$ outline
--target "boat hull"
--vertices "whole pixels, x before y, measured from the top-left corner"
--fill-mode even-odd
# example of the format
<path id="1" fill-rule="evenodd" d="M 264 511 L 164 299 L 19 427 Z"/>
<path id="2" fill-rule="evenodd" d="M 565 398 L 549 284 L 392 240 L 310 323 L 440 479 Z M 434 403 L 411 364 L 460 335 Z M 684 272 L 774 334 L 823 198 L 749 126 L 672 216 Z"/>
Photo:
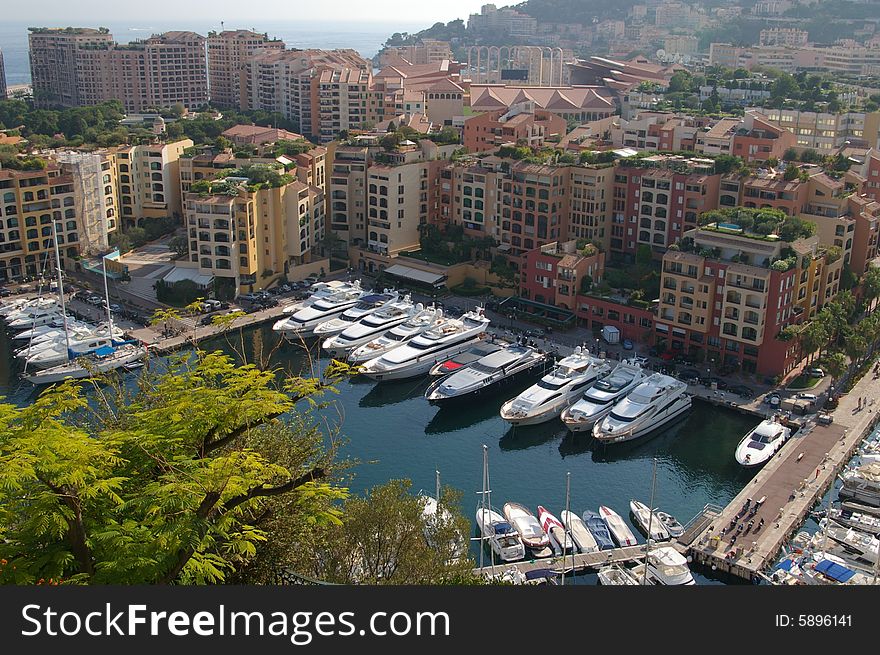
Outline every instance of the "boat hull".
<path id="1" fill-rule="evenodd" d="M 478 336 L 446 350 L 441 354 L 430 354 L 391 369 L 383 370 L 362 369 L 361 373 L 371 379 L 378 381 L 387 381 L 407 379 L 424 375 L 441 360 L 445 360 L 464 351 L 480 341 L 482 337 Z M 370 365 L 368 360 L 365 366 Z"/>
<path id="2" fill-rule="evenodd" d="M 691 409 L 692 402 L 688 396 L 688 402 L 668 414 L 658 422 L 646 425 L 626 433 L 607 435 L 594 427 L 593 434 L 597 441 L 606 444 L 611 444 L 622 443 L 638 439 L 656 431 L 684 414 Z"/>
<path id="3" fill-rule="evenodd" d="M 524 379 L 544 370 L 544 362 L 540 360 L 508 376 L 498 378 L 484 385 L 456 395 L 440 396 L 432 393 L 445 383 L 446 377 L 434 381 L 426 391 L 425 396 L 431 404 L 442 406 L 449 406 L 471 401 L 480 396 L 492 395 Z"/>
<path id="4" fill-rule="evenodd" d="M 508 404 L 507 402 L 501 409 L 501 418 L 515 426 L 524 426 L 541 424 L 550 421 L 559 417 L 563 410 L 574 402 L 577 394 L 570 397 L 560 397 L 559 401 L 545 408 L 536 414 L 521 416 L 514 415 L 504 411 Z"/>

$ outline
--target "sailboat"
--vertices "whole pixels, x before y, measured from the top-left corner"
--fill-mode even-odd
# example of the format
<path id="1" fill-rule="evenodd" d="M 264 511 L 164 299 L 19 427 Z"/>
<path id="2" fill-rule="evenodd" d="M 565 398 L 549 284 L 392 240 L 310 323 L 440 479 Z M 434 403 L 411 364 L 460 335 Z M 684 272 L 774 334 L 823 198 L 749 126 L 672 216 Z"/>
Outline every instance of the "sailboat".
<path id="1" fill-rule="evenodd" d="M 134 341 L 112 341 L 112 345 L 101 347 L 84 357 L 74 358 L 75 354 L 71 349 L 70 330 L 65 311 L 65 302 L 63 290 L 63 275 L 57 239 L 55 235 L 55 225 L 53 220 L 53 238 L 55 249 L 59 287 L 59 295 L 65 334 L 65 343 L 67 350 L 67 361 L 60 365 L 44 369 L 32 374 L 24 375 L 24 379 L 36 385 L 57 383 L 69 378 L 78 379 L 85 378 L 129 366 L 142 359 L 147 355 L 146 347 Z M 109 334 L 113 335 L 113 326 L 106 272 L 106 259 L 102 256 L 102 261 Z"/>
<path id="2" fill-rule="evenodd" d="M 507 562 L 524 559 L 526 553 L 524 545 L 518 532 L 506 518 L 492 508 L 488 474 L 488 447 L 483 444 L 483 486 L 481 494 L 481 501 L 477 508 L 476 515 L 476 522 L 481 535 L 481 540 L 488 541 L 492 555 L 492 566 L 494 567 L 496 554 L 503 562 Z M 484 553 L 485 549 L 481 545 L 480 552 L 480 568 L 483 568 Z"/>

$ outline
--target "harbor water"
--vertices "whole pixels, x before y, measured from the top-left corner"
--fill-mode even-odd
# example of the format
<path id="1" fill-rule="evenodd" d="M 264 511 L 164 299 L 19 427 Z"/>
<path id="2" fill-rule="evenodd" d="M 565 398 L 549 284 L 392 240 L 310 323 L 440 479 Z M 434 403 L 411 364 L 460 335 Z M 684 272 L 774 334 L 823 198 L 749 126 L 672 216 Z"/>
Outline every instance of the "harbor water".
<path id="1" fill-rule="evenodd" d="M 566 473 L 571 473 L 571 509 L 578 513 L 606 504 L 629 521 L 629 501 L 634 498 L 646 503 L 650 502 L 652 463 L 657 458 L 656 506 L 686 523 L 708 503 L 725 506 L 755 474 L 735 463 L 734 449 L 741 438 L 759 419 L 696 401 L 686 417 L 646 438 L 610 447 L 595 443 L 589 433 L 571 434 L 558 419 L 538 426 L 511 427 L 497 415 L 502 403 L 530 384 L 532 380 L 468 404 L 439 408 L 429 404 L 423 396 L 429 380 L 424 377 L 398 382 L 377 383 L 361 378 L 342 381 L 324 412 L 330 423 L 341 423 L 341 433 L 347 441 L 340 454 L 358 461 L 349 484 L 355 494 L 394 478 L 410 478 L 414 490 L 434 491 L 435 470 L 440 472 L 442 483 L 462 490 L 464 514 L 473 519 L 482 486 L 482 444 L 488 446 L 492 506 L 499 508 L 507 501 L 520 502 L 535 511 L 540 503 L 556 514 L 565 507 Z M 248 361 L 259 361 L 271 354 L 270 365 L 294 373 L 309 373 L 311 367 L 324 367 L 328 362 L 296 345 L 284 343 L 278 348 L 278 338 L 267 324 L 202 343 L 202 349 L 232 352 L 243 344 Z M 12 367 L 8 338 L 0 336 L 0 392 L 11 402 L 24 405 L 34 400 L 34 387 L 17 379 L 17 370 Z"/>

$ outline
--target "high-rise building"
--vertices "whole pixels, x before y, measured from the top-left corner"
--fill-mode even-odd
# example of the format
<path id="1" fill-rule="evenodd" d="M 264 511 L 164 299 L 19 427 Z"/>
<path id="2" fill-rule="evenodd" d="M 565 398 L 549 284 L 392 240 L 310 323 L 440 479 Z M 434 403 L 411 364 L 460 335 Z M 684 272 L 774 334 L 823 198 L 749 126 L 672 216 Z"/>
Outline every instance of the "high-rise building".
<path id="1" fill-rule="evenodd" d="M 95 49 L 106 49 L 112 46 L 113 38 L 106 29 L 76 28 L 31 28 L 29 32 L 29 50 L 31 74 L 35 107 L 40 108 L 59 106 L 71 107 L 89 104 L 80 97 L 84 78 L 91 76 L 92 71 L 83 68 L 80 56 L 83 52 Z"/>
<path id="2" fill-rule="evenodd" d="M 262 50 L 284 50 L 284 42 L 278 39 L 270 39 L 267 34 L 261 34 L 248 30 L 228 30 L 219 33 L 215 32 L 209 33 L 207 40 L 208 71 L 211 103 L 220 107 L 237 108 L 242 106 L 243 86 L 243 76 L 248 60 L 256 53 Z"/>

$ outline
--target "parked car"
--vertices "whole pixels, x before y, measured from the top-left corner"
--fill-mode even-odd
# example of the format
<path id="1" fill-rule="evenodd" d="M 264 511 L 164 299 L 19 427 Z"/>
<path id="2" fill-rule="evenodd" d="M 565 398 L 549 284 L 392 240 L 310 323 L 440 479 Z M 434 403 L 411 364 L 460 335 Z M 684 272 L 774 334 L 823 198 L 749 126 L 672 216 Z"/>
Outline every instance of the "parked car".
<path id="1" fill-rule="evenodd" d="M 807 374 L 812 377 L 817 377 L 822 378 L 826 375 L 823 369 L 816 367 L 818 368 L 812 368 L 807 370 Z"/>
<path id="2" fill-rule="evenodd" d="M 752 398 L 754 395 L 754 391 L 750 388 L 744 385 L 735 385 L 730 387 L 730 391 L 734 393 L 743 398 Z"/>
<path id="3" fill-rule="evenodd" d="M 628 339 L 624 339 L 622 343 L 622 346 L 624 350 L 633 350 L 634 346 L 634 345 L 632 341 Z"/>
<path id="4" fill-rule="evenodd" d="M 115 303 L 111 303 L 109 308 L 111 312 L 116 313 L 122 312 L 122 308 L 119 304 Z"/>
<path id="5" fill-rule="evenodd" d="M 772 407 L 778 407 L 780 404 L 780 397 L 778 393 L 774 392 L 770 392 L 764 397 L 764 402 L 768 404 Z"/>
<path id="6" fill-rule="evenodd" d="M 796 398 L 799 399 L 806 400 L 812 403 L 816 402 L 818 400 L 818 396 L 816 394 L 805 392 L 797 393 Z"/>
<path id="7" fill-rule="evenodd" d="M 728 383 L 724 379 L 717 377 L 710 377 L 710 383 L 716 384 L 717 388 L 721 390 L 726 390 L 728 387 Z"/>
<path id="8" fill-rule="evenodd" d="M 833 419 L 832 415 L 824 412 L 820 412 L 816 418 L 816 423 L 823 425 L 828 425 L 832 423 Z"/>
<path id="9" fill-rule="evenodd" d="M 11 295 L 12 293 L 10 290 L 4 287 L 0 287 L 0 297 L 7 297 Z"/>
<path id="10" fill-rule="evenodd" d="M 219 310 L 221 305 L 220 301 L 213 299 L 208 299 L 203 302 L 203 308 L 204 312 L 209 312 Z"/>
<path id="11" fill-rule="evenodd" d="M 255 293 L 247 293 L 241 295 L 238 297 L 239 301 L 250 302 L 255 302 L 258 298 Z"/>
<path id="12" fill-rule="evenodd" d="M 103 300 L 99 295 L 92 294 L 87 298 L 86 302 L 92 305 L 97 306 L 102 306 Z"/>
<path id="13" fill-rule="evenodd" d="M 81 290 L 74 293 L 74 298 L 88 303 L 88 299 L 94 294 L 86 290 Z"/>
<path id="14" fill-rule="evenodd" d="M 209 314 L 204 316 L 200 319 L 200 324 L 204 326 L 211 325 L 213 322 L 213 314 Z"/>
<path id="15" fill-rule="evenodd" d="M 700 373 L 695 369 L 685 369 L 680 372 L 678 377 L 682 380 L 687 382 L 700 380 Z"/>

